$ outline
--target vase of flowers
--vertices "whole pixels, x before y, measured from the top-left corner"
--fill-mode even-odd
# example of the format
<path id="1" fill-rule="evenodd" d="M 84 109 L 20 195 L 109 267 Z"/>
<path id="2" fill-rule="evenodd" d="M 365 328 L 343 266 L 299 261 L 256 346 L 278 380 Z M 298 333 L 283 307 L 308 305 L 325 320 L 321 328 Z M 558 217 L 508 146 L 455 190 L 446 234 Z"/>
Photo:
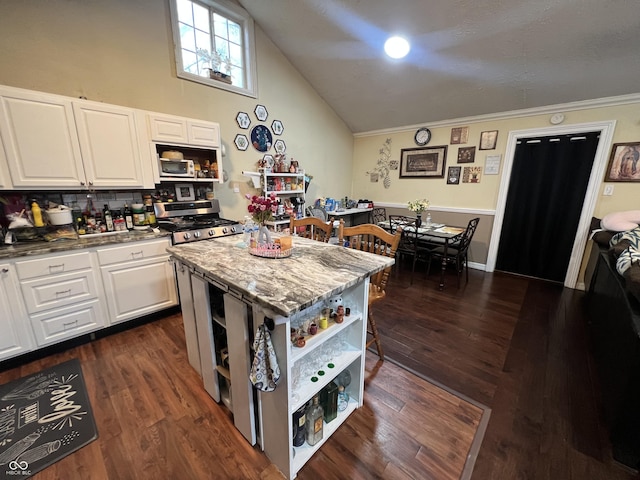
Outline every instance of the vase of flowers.
<path id="1" fill-rule="evenodd" d="M 247 208 L 253 219 L 259 226 L 258 235 L 258 243 L 271 243 L 271 238 L 270 233 L 266 225 L 266 221 L 272 220 L 278 205 L 277 196 L 273 193 L 266 197 L 246 194 L 246 198 L 251 201 Z"/>
<path id="2" fill-rule="evenodd" d="M 425 199 L 417 199 L 419 200 L 409 201 L 408 204 L 408 209 L 416 213 L 416 225 L 419 229 L 422 223 L 422 213 L 428 209 L 430 205 L 429 201 Z"/>

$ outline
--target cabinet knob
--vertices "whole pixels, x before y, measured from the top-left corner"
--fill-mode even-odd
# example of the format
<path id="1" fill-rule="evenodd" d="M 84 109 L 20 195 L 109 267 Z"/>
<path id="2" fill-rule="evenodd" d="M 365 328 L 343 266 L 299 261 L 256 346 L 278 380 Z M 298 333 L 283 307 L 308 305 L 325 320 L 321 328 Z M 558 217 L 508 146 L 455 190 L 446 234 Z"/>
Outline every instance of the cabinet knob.
<path id="1" fill-rule="evenodd" d="M 93 181 L 90 181 L 88 182 L 90 186 L 93 186 Z"/>
<path id="2" fill-rule="evenodd" d="M 5 274 L 9 272 L 10 271 L 6 268 L 2 268 L 1 273 L 4 273 Z"/>
<path id="3" fill-rule="evenodd" d="M 81 186 L 85 186 L 85 182 L 82 182 L 81 180 L 80 184 Z"/>

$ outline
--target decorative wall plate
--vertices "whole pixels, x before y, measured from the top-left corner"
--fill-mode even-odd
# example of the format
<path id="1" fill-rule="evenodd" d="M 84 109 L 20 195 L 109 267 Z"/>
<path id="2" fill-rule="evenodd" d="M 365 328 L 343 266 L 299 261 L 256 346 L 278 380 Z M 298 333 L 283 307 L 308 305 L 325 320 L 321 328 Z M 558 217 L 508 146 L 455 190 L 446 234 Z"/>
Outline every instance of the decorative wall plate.
<path id="1" fill-rule="evenodd" d="M 268 114 L 266 107 L 262 105 L 257 105 L 254 111 L 255 114 L 257 119 L 263 122 L 267 120 Z"/>
<path id="2" fill-rule="evenodd" d="M 249 145 L 249 143 L 248 139 L 245 135 L 241 134 L 237 134 L 234 140 L 234 143 L 238 149 L 242 151 L 246 151 Z"/>
<path id="3" fill-rule="evenodd" d="M 244 112 L 239 112 L 237 115 L 236 120 L 238 124 L 239 128 L 246 129 L 250 126 L 251 122 L 250 118 L 248 114 Z"/>
<path id="4" fill-rule="evenodd" d="M 284 128 L 282 122 L 279 120 L 274 120 L 272 123 L 271 128 L 274 134 L 276 135 L 280 135 L 284 132 L 283 131 Z"/>
<path id="5" fill-rule="evenodd" d="M 272 168 L 274 164 L 274 158 L 273 156 L 269 154 L 265 154 L 263 158 L 264 161 L 266 166 L 270 168 Z"/>
<path id="6" fill-rule="evenodd" d="M 275 151 L 280 154 L 284 154 L 286 151 L 286 145 L 284 141 L 280 139 L 279 139 L 275 141 L 274 147 Z"/>
<path id="7" fill-rule="evenodd" d="M 261 152 L 266 152 L 271 149 L 273 142 L 272 135 L 270 131 L 267 126 L 261 125 L 256 125 L 251 131 L 251 143 L 255 149 Z"/>

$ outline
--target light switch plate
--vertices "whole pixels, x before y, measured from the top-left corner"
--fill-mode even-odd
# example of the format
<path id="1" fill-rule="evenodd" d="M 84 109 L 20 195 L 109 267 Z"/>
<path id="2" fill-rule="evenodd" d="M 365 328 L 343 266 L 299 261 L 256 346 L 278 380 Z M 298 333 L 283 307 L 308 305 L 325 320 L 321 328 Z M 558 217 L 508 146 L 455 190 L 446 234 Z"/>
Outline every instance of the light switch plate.
<path id="1" fill-rule="evenodd" d="M 240 191 L 240 189 L 237 183 L 235 185 L 234 183 L 233 190 L 235 193 L 239 193 Z"/>
<path id="2" fill-rule="evenodd" d="M 608 196 L 609 196 L 613 195 L 614 190 L 614 186 L 612 185 L 605 185 L 603 195 Z"/>

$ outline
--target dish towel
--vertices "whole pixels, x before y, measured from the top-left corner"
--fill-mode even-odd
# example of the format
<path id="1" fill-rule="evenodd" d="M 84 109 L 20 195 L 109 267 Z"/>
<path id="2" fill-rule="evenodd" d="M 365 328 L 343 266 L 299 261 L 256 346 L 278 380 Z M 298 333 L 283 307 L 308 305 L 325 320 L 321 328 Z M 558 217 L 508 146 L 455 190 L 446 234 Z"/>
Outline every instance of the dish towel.
<path id="1" fill-rule="evenodd" d="M 253 347 L 255 353 L 250 374 L 250 379 L 253 385 L 260 390 L 265 392 L 269 392 L 274 390 L 280 378 L 280 371 L 270 335 L 266 325 L 263 324 L 257 328 Z"/>

